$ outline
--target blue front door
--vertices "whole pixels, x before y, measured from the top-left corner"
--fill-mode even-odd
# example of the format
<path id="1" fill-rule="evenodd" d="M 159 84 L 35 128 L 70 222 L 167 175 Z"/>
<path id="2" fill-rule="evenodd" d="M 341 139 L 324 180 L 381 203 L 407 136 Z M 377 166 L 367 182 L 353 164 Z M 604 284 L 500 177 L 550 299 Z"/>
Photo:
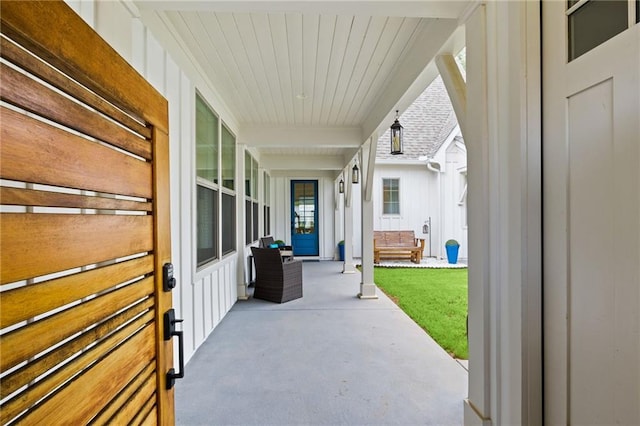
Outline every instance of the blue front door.
<path id="1" fill-rule="evenodd" d="M 291 182 L 291 202 L 292 210 L 291 215 L 292 243 L 294 255 L 309 256 L 319 256 L 318 231 L 318 199 L 317 192 L 318 184 L 317 180 L 295 180 Z"/>

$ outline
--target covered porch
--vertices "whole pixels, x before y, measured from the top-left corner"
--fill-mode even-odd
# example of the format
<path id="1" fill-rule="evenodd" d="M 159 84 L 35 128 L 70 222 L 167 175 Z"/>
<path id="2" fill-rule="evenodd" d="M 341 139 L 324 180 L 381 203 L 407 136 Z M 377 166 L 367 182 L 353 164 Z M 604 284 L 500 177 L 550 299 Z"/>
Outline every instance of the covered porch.
<path id="1" fill-rule="evenodd" d="M 463 424 L 460 402 L 467 396 L 467 371 L 420 328 L 381 291 L 378 299 L 364 303 L 355 296 L 360 284 L 359 274 L 342 274 L 342 263 L 330 261 L 305 261 L 303 266 L 304 282 L 304 297 L 284 304 L 275 304 L 251 298 L 237 303 L 190 360 L 185 379 L 176 383 L 176 423 L 180 425 L 223 424 Z"/>

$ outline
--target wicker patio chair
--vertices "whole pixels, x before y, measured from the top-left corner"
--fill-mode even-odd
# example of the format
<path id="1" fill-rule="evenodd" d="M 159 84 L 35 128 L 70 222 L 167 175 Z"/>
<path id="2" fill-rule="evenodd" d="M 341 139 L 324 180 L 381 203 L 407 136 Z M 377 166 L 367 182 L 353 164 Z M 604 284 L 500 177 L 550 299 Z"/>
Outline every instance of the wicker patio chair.
<path id="1" fill-rule="evenodd" d="M 263 248 L 251 247 L 256 270 L 255 288 L 253 297 L 278 303 L 282 303 L 302 297 L 302 260 L 283 260 L 279 250 L 274 248 Z"/>
<path id="2" fill-rule="evenodd" d="M 275 243 L 274 238 L 271 236 L 267 236 L 265 237 L 261 237 L 259 243 L 259 247 L 262 248 L 268 248 L 273 244 Z"/>

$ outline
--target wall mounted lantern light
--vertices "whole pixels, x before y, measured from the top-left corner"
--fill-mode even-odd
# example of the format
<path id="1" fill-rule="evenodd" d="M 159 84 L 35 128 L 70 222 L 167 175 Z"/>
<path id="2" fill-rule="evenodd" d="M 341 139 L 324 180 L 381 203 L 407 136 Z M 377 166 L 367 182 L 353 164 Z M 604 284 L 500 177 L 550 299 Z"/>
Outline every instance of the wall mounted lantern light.
<path id="1" fill-rule="evenodd" d="M 344 180 L 341 178 L 339 182 L 339 193 L 344 193 Z"/>
<path id="2" fill-rule="evenodd" d="M 394 123 L 390 126 L 391 134 L 390 132 L 391 142 L 391 154 L 394 155 L 403 154 L 402 150 L 403 140 L 403 126 L 399 122 L 399 112 L 400 111 L 396 110 L 396 117 Z"/>
<path id="3" fill-rule="evenodd" d="M 356 163 L 353 167 L 352 170 L 352 183 L 354 184 L 358 184 L 359 182 L 359 170 Z"/>

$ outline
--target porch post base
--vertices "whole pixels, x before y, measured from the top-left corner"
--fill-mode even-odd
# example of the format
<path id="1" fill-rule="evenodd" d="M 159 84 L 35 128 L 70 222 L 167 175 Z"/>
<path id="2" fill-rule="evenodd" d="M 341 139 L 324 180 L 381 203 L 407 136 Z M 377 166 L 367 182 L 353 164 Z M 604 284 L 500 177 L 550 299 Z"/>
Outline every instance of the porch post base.
<path id="1" fill-rule="evenodd" d="M 357 272 L 353 264 L 351 263 L 347 263 L 345 262 L 343 266 L 342 274 L 353 274 Z"/>
<path id="2" fill-rule="evenodd" d="M 360 293 L 358 294 L 358 298 L 363 299 L 378 299 L 378 297 L 376 293 L 376 288 L 375 284 L 367 284 L 361 283 L 360 289 Z"/>
<path id="3" fill-rule="evenodd" d="M 492 422 L 490 418 L 486 418 L 480 413 L 469 399 L 463 401 L 464 407 L 464 426 L 491 426 Z"/>
<path id="4" fill-rule="evenodd" d="M 244 284 L 239 284 L 238 287 L 237 292 L 238 294 L 236 299 L 244 301 L 249 299 L 249 295 L 247 293 L 247 286 Z"/>

